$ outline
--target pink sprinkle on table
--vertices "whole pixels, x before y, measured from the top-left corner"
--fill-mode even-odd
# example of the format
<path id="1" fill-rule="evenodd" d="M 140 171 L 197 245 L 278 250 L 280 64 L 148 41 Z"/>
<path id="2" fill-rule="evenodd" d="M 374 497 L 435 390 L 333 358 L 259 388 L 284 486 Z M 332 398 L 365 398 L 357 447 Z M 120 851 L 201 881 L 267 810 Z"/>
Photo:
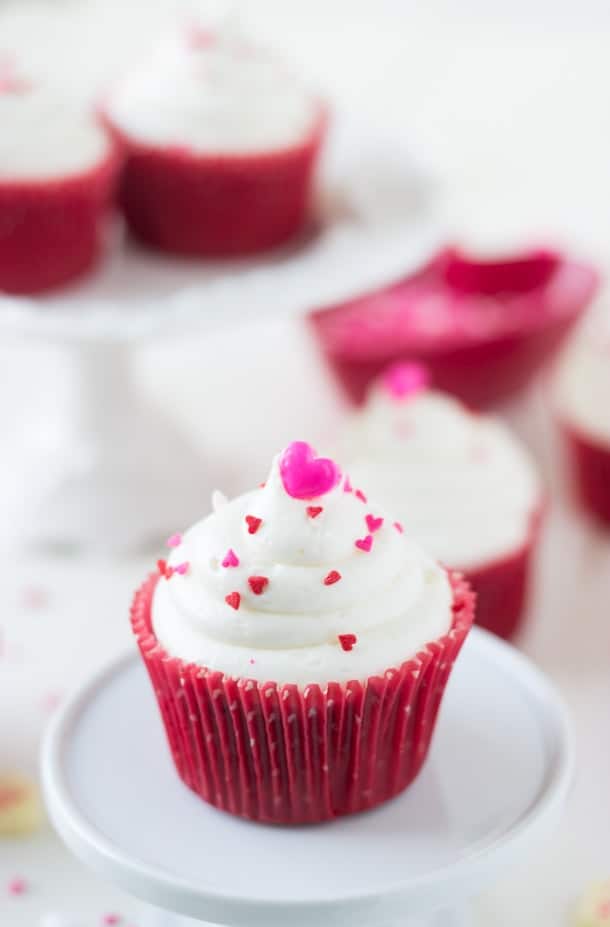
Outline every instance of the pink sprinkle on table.
<path id="1" fill-rule="evenodd" d="M 20 896 L 26 893 L 28 889 L 28 883 L 23 877 L 15 877 L 8 882 L 7 887 L 8 893 L 12 896 Z"/>
<path id="2" fill-rule="evenodd" d="M 121 916 L 116 914 L 111 913 L 103 916 L 102 920 L 102 924 L 105 927 L 115 927 L 120 924 L 122 920 Z"/>
<path id="3" fill-rule="evenodd" d="M 367 503 L 367 499 L 364 493 L 359 489 L 358 488 L 355 492 L 355 496 L 361 501 L 366 504 Z"/>
<path id="4" fill-rule="evenodd" d="M 174 567 L 174 572 L 184 576 L 188 571 L 191 564 L 187 561 L 186 561 L 179 564 Z"/>
<path id="5" fill-rule="evenodd" d="M 348 476 L 346 476 L 345 479 L 343 488 L 345 493 L 349 493 L 353 492 L 353 488 L 350 481 Z"/>
<path id="6" fill-rule="evenodd" d="M 168 547 L 173 548 L 178 547 L 182 542 L 182 535 L 179 533 L 175 533 L 168 538 L 166 543 Z"/>
<path id="7" fill-rule="evenodd" d="M 332 585 L 341 580 L 341 574 L 335 570 L 331 570 L 325 577 L 323 581 L 324 585 L 328 586 Z"/>
<path id="8" fill-rule="evenodd" d="M 404 533 L 404 529 L 403 526 L 400 522 L 396 521 L 393 523 L 393 527 L 400 533 Z"/>
<path id="9" fill-rule="evenodd" d="M 321 514 L 323 510 L 323 506 L 309 506 L 306 508 L 306 512 L 309 517 L 313 519 L 317 518 Z"/>

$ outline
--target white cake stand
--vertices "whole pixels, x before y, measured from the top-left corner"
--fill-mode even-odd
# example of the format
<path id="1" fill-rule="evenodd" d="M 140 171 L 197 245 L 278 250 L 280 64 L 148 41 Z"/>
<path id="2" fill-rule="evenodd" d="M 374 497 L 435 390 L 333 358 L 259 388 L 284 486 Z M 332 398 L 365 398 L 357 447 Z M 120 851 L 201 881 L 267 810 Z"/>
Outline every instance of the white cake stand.
<path id="1" fill-rule="evenodd" d="M 185 927 L 205 920 L 235 927 L 315 927 L 319 924 L 356 927 L 387 924 L 445 926 L 469 923 L 459 907 L 548 837 L 558 823 L 572 777 L 573 747 L 564 705 L 544 676 L 512 647 L 475 628 L 458 661 L 443 704 L 429 759 L 415 784 L 400 797 L 373 812 L 314 827 L 276 828 L 248 823 L 207 806 L 181 783 L 173 769 L 149 681 L 138 657 L 130 656 L 109 667 L 77 694 L 52 721 L 43 746 L 43 784 L 52 821 L 71 850 L 98 873 L 159 909 L 149 909 L 149 927 Z"/>
<path id="2" fill-rule="evenodd" d="M 0 330 L 3 336 L 56 343 L 71 360 L 73 382 L 62 442 L 55 446 L 40 440 L 50 429 L 38 428 L 36 458 L 45 462 L 27 474 L 27 495 L 33 504 L 19 519 L 29 540 L 123 550 L 136 547 L 187 521 L 209 495 L 203 463 L 188 441 L 158 411 L 148 406 L 137 393 L 131 379 L 132 345 L 147 338 L 179 336 L 207 327 L 229 325 L 266 315 L 295 315 L 354 296 L 388 282 L 418 266 L 443 242 L 441 230 L 434 216 L 431 184 L 399 140 L 372 134 L 366 127 L 345 117 L 335 119 L 321 170 L 315 223 L 297 243 L 255 261 L 201 262 L 166 258 L 125 241 L 122 228 L 110 229 L 110 255 L 87 281 L 53 296 L 37 299 L 20 299 L 0 295 Z M 53 391 L 53 384 L 41 383 L 41 389 Z"/>

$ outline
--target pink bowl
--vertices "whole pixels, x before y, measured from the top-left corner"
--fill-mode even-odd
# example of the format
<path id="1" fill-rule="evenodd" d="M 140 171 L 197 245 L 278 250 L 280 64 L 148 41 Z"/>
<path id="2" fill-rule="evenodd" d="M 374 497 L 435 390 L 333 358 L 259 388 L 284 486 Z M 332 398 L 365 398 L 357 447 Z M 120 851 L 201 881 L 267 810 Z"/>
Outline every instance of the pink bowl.
<path id="1" fill-rule="evenodd" d="M 311 317 L 312 326 L 328 362 L 353 403 L 363 402 L 368 385 L 389 364 L 407 359 L 426 363 L 435 386 L 454 394 L 473 407 L 481 408 L 505 399 L 524 387 L 557 350 L 568 332 L 590 302 L 598 286 L 598 275 L 592 267 L 569 260 L 557 252 L 541 248 L 495 261 L 473 260 L 455 248 L 447 248 L 420 272 L 386 288 L 341 305 L 317 311 Z"/>

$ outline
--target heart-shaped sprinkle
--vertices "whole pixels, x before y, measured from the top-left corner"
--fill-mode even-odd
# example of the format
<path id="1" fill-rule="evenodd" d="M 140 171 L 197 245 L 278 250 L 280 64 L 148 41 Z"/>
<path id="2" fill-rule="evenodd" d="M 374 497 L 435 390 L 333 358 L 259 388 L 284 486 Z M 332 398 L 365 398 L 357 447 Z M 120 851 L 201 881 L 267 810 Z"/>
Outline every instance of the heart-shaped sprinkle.
<path id="1" fill-rule="evenodd" d="M 365 537 L 361 539 L 355 540 L 355 546 L 360 550 L 366 552 L 370 552 L 373 544 L 373 538 L 370 534 Z"/>
<path id="2" fill-rule="evenodd" d="M 383 517 L 375 517 L 371 514 L 367 514 L 365 518 L 368 529 L 371 533 L 378 531 L 382 526 L 384 522 Z"/>
<path id="3" fill-rule="evenodd" d="M 357 642 L 357 636 L 354 634 L 348 633 L 346 634 L 339 634 L 338 639 L 342 649 L 347 652 L 351 651 Z"/>
<path id="4" fill-rule="evenodd" d="M 261 595 L 269 583 L 268 577 L 263 576 L 252 576 L 248 578 L 248 583 L 252 591 L 256 595 Z"/>
<path id="5" fill-rule="evenodd" d="M 230 548 L 227 552 L 221 563 L 223 567 L 228 568 L 233 567 L 237 567 L 239 564 L 239 560 L 237 556 L 234 551 Z"/>
<path id="6" fill-rule="evenodd" d="M 364 493 L 359 489 L 358 488 L 355 492 L 355 496 L 361 501 L 366 504 L 367 503 L 367 499 Z"/>
<path id="7" fill-rule="evenodd" d="M 174 569 L 171 565 L 167 565 L 164 575 L 164 579 L 168 580 L 172 577 L 174 573 Z"/>
<path id="8" fill-rule="evenodd" d="M 429 384 L 429 375 L 426 367 L 417 363 L 401 363 L 392 364 L 382 375 L 382 383 L 387 393 L 394 399 L 404 399 L 425 390 Z"/>
<path id="9" fill-rule="evenodd" d="M 7 890 L 10 895 L 17 896 L 25 894 L 28 889 L 28 884 L 24 878 L 16 877 L 8 881 Z"/>
<path id="10" fill-rule="evenodd" d="M 348 476 L 346 475 L 343 487 L 344 491 L 344 492 L 349 493 L 353 492 L 353 489 L 350 481 Z"/>
<path id="11" fill-rule="evenodd" d="M 404 529 L 401 523 L 397 521 L 393 523 L 393 527 L 400 533 L 404 533 Z"/>
<path id="12" fill-rule="evenodd" d="M 236 610 L 238 610 L 240 606 L 241 598 L 240 593 L 236 591 L 229 593 L 225 598 L 225 602 L 231 607 Z"/>
<path id="13" fill-rule="evenodd" d="M 157 568 L 161 576 L 165 576 L 167 571 L 167 563 L 165 559 L 158 559 L 157 562 Z"/>
<path id="14" fill-rule="evenodd" d="M 178 533 L 173 534 L 167 539 L 166 544 L 168 547 L 173 548 L 178 547 L 182 542 L 182 534 Z"/>
<path id="15" fill-rule="evenodd" d="M 121 916 L 113 913 L 105 915 L 102 920 L 102 924 L 106 927 L 117 927 L 117 925 L 121 924 L 122 920 Z"/>
<path id="16" fill-rule="evenodd" d="M 181 575 L 184 575 L 189 571 L 190 563 L 186 561 L 179 564 L 174 567 L 174 572 L 175 572 Z"/>
<path id="17" fill-rule="evenodd" d="M 320 515 L 323 511 L 323 507 L 319 506 L 308 506 L 306 509 L 307 514 L 310 518 L 314 519 Z"/>
<path id="18" fill-rule="evenodd" d="M 246 515 L 245 520 L 248 527 L 248 533 L 253 535 L 257 532 L 259 528 L 262 523 L 262 519 L 251 515 Z"/>
<path id="19" fill-rule="evenodd" d="M 331 491 L 338 483 L 341 476 L 340 470 L 333 460 L 325 458 L 318 458 L 313 448 L 305 442 L 297 441 L 290 444 L 282 453 L 279 460 L 279 466 L 282 482 L 286 491 L 291 497 L 299 499 L 311 499 L 319 497 Z"/>
<path id="20" fill-rule="evenodd" d="M 341 580 L 341 574 L 335 570 L 331 570 L 325 577 L 323 581 L 324 585 L 329 586 L 334 584 Z"/>

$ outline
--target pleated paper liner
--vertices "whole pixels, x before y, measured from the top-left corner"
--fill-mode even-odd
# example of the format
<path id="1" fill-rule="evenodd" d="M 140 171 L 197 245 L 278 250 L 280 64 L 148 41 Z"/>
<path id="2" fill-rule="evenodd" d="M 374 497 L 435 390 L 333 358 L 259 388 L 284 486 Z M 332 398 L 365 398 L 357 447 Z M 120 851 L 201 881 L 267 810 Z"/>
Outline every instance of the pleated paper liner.
<path id="1" fill-rule="evenodd" d="M 151 605 L 158 574 L 151 575 L 136 594 L 131 611 L 132 626 L 158 700 L 159 707 L 178 774 L 190 789 L 216 807 L 254 821 L 279 824 L 314 823 L 369 809 L 397 795 L 413 781 L 427 756 L 439 707 L 451 669 L 474 619 L 474 594 L 458 573 L 449 574 L 453 592 L 453 621 L 449 632 L 402 664 L 368 680 L 305 686 L 282 685 L 245 678 L 234 679 L 167 655 L 155 637 L 151 620 Z"/>

